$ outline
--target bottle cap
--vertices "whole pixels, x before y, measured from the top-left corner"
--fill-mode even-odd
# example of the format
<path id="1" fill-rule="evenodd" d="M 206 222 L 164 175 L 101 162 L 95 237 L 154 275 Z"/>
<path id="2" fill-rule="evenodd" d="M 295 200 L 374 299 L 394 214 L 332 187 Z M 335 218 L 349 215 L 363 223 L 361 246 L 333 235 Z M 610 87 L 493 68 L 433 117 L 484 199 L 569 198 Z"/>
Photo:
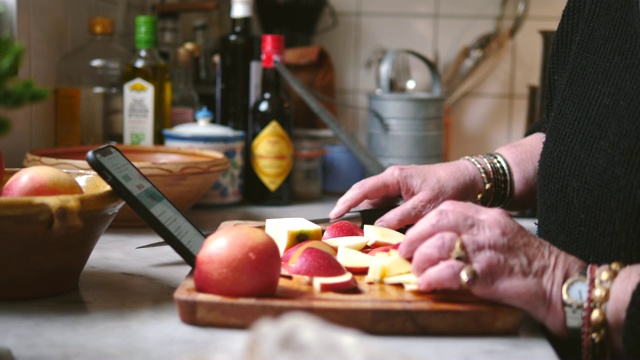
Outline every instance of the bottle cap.
<path id="1" fill-rule="evenodd" d="M 231 0 L 231 6 L 230 17 L 235 19 L 236 18 L 247 18 L 252 16 L 251 0 Z"/>
<path id="2" fill-rule="evenodd" d="M 156 31 L 157 21 L 154 16 L 146 15 L 138 15 L 135 19 L 135 38 L 136 48 L 141 49 L 147 49 L 156 47 L 156 38 L 157 36 Z"/>
<path id="3" fill-rule="evenodd" d="M 275 63 L 281 61 L 284 57 L 285 44 L 283 35 L 273 34 L 263 34 L 262 37 L 262 64 L 264 68 L 273 68 Z"/>
<path id="4" fill-rule="evenodd" d="M 89 33 L 95 35 L 110 35 L 114 33 L 113 24 L 113 19 L 104 17 L 91 17 L 89 23 Z"/>

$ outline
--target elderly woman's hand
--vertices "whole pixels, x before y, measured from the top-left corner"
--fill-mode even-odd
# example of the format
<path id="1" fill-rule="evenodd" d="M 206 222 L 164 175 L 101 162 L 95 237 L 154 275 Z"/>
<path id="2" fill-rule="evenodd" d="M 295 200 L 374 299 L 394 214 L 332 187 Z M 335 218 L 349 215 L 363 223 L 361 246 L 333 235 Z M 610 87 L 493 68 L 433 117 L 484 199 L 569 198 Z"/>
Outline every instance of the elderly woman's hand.
<path id="1" fill-rule="evenodd" d="M 359 205 L 363 208 L 386 206 L 397 203 L 400 197 L 405 203 L 390 211 L 378 220 L 376 224 L 382 226 L 396 229 L 414 223 L 443 201 L 448 199 L 459 200 L 473 200 L 483 185 L 482 181 L 475 167 L 467 161 L 460 160 L 451 162 L 429 165 L 394 166 L 390 167 L 380 174 L 363 180 L 357 183 L 337 201 L 336 205 L 329 215 L 333 218 L 339 217 L 351 209 Z"/>
<path id="2" fill-rule="evenodd" d="M 552 331 L 558 334 L 564 334 L 566 330 L 561 293 L 562 284 L 566 278 L 577 273 L 586 266 L 581 260 L 558 249 L 527 231 L 501 209 L 491 209 L 464 202 L 446 201 L 430 212 L 407 231 L 405 240 L 399 249 L 401 255 L 412 260 L 413 271 L 419 279 L 418 286 L 420 290 L 429 292 L 440 289 L 458 289 L 466 287 L 477 296 L 521 308 L 543 323 Z"/>

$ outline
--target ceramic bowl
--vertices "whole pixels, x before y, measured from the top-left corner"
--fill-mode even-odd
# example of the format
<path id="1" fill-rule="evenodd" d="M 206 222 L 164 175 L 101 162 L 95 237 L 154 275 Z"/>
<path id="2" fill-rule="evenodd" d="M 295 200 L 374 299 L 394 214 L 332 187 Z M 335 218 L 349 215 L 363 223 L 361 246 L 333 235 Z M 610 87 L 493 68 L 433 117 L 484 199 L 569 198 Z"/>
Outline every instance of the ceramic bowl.
<path id="1" fill-rule="evenodd" d="M 116 145 L 165 196 L 181 211 L 185 212 L 198 202 L 225 170 L 229 169 L 229 161 L 222 153 L 210 150 L 192 149 L 184 149 L 161 146 L 138 146 Z M 77 169 L 86 170 L 91 168 L 85 159 L 86 153 L 96 146 L 78 146 L 72 147 L 34 150 L 26 154 L 24 161 L 24 166 L 47 165 L 62 169 Z M 111 226 L 116 227 L 135 227 L 146 226 L 145 222 L 126 204 L 114 220 Z"/>
<path id="2" fill-rule="evenodd" d="M 124 203 L 94 171 L 64 170 L 72 175 L 84 190 L 84 194 L 9 198 L 0 196 L 0 299 L 19 299 L 45 297 L 70 291 L 77 286 L 80 275 L 99 238 L 112 221 Z M 20 169 L 7 169 L 1 186 Z"/>

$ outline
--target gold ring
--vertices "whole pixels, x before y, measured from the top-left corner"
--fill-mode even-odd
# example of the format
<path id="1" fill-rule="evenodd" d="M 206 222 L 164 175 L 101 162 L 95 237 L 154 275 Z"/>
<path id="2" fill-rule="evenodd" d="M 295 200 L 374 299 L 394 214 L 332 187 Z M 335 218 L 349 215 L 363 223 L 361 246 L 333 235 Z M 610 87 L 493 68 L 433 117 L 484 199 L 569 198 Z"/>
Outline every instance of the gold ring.
<path id="1" fill-rule="evenodd" d="M 460 272 L 459 276 L 461 285 L 463 288 L 467 288 L 474 284 L 477 279 L 478 279 L 478 275 L 476 271 L 472 265 L 470 264 L 466 264 Z"/>
<path id="2" fill-rule="evenodd" d="M 464 249 L 461 237 L 457 237 L 454 247 L 450 254 L 451 259 L 460 261 L 464 261 L 463 262 L 467 260 L 467 254 L 465 250 Z"/>

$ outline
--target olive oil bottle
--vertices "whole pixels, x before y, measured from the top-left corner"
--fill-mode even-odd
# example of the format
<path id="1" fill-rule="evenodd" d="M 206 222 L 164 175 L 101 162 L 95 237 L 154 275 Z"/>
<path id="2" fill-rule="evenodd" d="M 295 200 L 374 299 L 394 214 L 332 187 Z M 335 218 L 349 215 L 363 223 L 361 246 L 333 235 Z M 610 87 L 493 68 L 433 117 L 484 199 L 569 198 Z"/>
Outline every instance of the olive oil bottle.
<path id="1" fill-rule="evenodd" d="M 170 71 L 169 65 L 163 60 L 157 49 L 156 17 L 147 15 L 138 15 L 135 20 L 135 45 L 136 49 L 131 59 L 124 69 L 124 85 L 123 89 L 124 103 L 124 129 L 123 143 L 130 145 L 147 145 L 162 144 L 162 129 L 170 127 L 171 92 Z"/>
<path id="2" fill-rule="evenodd" d="M 284 55 L 284 39 L 282 35 L 264 34 L 262 38 L 262 90 L 261 95 L 255 103 L 250 117 L 248 131 L 249 147 L 248 151 L 249 157 L 245 187 L 245 196 L 251 203 L 270 205 L 286 205 L 291 203 L 292 197 L 291 173 L 293 162 L 294 150 L 292 140 L 292 117 L 289 98 L 275 66 L 276 62 L 281 60 Z"/>

